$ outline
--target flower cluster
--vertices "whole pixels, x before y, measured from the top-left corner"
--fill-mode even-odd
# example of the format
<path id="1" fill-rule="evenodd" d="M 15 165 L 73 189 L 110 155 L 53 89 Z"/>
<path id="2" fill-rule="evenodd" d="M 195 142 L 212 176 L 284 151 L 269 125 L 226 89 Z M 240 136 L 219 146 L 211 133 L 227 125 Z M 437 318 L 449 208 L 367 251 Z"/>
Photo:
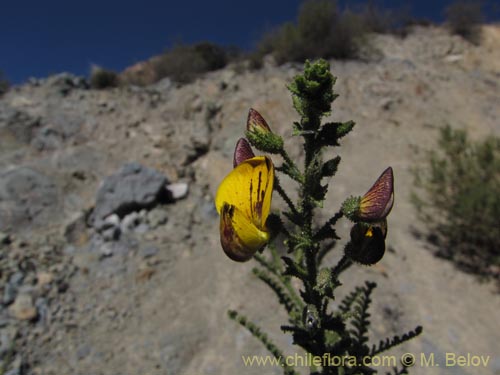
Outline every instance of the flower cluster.
<path id="1" fill-rule="evenodd" d="M 216 207 L 220 215 L 220 233 L 222 248 L 229 257 L 236 261 L 247 261 L 269 241 L 270 235 L 266 222 L 269 213 L 274 180 L 274 165 L 268 156 L 255 156 L 249 141 L 241 137 L 236 144 L 233 159 L 233 169 L 221 183 L 216 195 Z M 346 247 L 346 255 L 352 260 L 362 264 L 369 265 L 376 263 L 383 257 L 385 250 L 385 240 L 387 233 L 387 216 L 390 212 L 394 203 L 393 170 L 389 166 L 380 176 L 364 196 L 348 198 L 342 205 L 342 213 L 355 223 L 351 230 L 351 241 Z M 247 121 L 247 137 L 258 149 L 271 153 L 280 153 L 283 148 L 283 141 L 281 137 L 273 133 L 265 120 L 260 113 L 250 108 Z"/>

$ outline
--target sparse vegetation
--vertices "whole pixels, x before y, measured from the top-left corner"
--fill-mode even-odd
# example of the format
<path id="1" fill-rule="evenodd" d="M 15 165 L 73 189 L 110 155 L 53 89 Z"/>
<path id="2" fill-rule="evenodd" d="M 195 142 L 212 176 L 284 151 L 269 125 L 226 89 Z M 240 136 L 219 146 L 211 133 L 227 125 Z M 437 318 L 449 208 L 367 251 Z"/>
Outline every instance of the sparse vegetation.
<path id="1" fill-rule="evenodd" d="M 439 142 L 439 151 L 431 152 L 426 168 L 417 170 L 415 174 L 417 187 L 421 188 L 420 195 L 414 194 L 413 199 L 421 218 L 429 225 L 435 241 L 439 247 L 438 255 L 451 259 L 462 269 L 488 277 L 500 278 L 500 238 L 498 234 L 500 226 L 500 138 L 491 137 L 484 141 L 476 143 L 469 140 L 465 131 L 452 129 L 448 126 L 442 129 Z"/>
<path id="2" fill-rule="evenodd" d="M 0 71 L 0 97 L 4 95 L 9 89 L 10 87 L 10 83 L 7 79 L 2 71 Z"/>
<path id="3" fill-rule="evenodd" d="M 480 1 L 470 1 L 460 0 L 453 3 L 445 9 L 447 25 L 450 31 L 454 34 L 460 35 L 465 39 L 475 44 L 479 44 L 481 36 L 481 23 L 483 19 L 482 7 Z"/>
<path id="4" fill-rule="evenodd" d="M 208 42 L 202 42 L 192 45 L 178 45 L 167 51 L 157 59 L 154 65 L 156 80 L 159 80 L 165 77 L 169 77 L 173 80 L 180 83 L 185 83 L 190 82 L 203 73 L 223 68 L 228 63 L 231 52 L 215 44 Z"/>
<path id="5" fill-rule="evenodd" d="M 286 23 L 275 30 L 265 34 L 259 43 L 257 49 L 263 55 L 271 52 L 279 64 L 289 61 L 303 62 L 305 59 L 321 57 L 328 58 L 353 58 L 356 54 L 357 46 L 364 31 L 360 16 L 348 11 L 341 13 L 333 0 L 307 0 L 302 5 L 299 11 L 296 23 Z"/>
<path id="6" fill-rule="evenodd" d="M 90 79 L 90 86 L 95 89 L 104 89 L 116 87 L 119 85 L 119 77 L 117 73 L 111 70 L 105 69 L 97 66 L 93 66 L 91 70 Z"/>
<path id="7" fill-rule="evenodd" d="M 299 9 L 296 23 L 290 22 L 284 24 L 272 31 L 264 34 L 257 47 L 257 53 L 261 56 L 272 53 L 279 64 L 291 61 L 302 62 L 308 59 L 321 57 L 325 58 L 352 59 L 360 57 L 360 51 L 370 49 L 369 40 L 366 36 L 370 33 L 393 33 L 402 35 L 402 17 L 393 12 L 382 10 L 371 1 L 356 10 L 347 9 L 341 10 L 335 0 L 306 0 Z"/>

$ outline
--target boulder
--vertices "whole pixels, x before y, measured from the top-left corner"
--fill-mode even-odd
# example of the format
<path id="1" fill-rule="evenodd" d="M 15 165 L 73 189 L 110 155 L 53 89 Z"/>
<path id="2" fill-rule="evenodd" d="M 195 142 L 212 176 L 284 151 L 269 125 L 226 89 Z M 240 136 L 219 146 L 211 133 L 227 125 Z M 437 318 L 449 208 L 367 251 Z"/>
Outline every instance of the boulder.
<path id="1" fill-rule="evenodd" d="M 0 230 L 10 230 L 15 231 L 34 226 L 41 226 L 49 224 L 59 217 L 59 193 L 56 184 L 47 176 L 36 170 L 26 167 L 20 167 L 3 172 L 0 172 Z"/>
<path id="2" fill-rule="evenodd" d="M 167 177 L 155 170 L 136 163 L 127 163 L 117 173 L 105 178 L 97 192 L 96 203 L 93 215 L 93 226 L 97 228 L 102 227 L 102 222 L 110 215 L 115 214 L 122 218 L 132 212 L 154 207 L 155 205 L 168 199 L 168 192 L 166 188 L 168 181 Z"/>

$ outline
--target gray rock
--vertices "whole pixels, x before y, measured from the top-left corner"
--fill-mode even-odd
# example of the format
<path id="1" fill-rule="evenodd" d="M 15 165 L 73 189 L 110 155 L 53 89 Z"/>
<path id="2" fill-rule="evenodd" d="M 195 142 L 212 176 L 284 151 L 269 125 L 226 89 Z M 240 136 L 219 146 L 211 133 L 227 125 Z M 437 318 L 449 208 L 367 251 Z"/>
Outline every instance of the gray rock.
<path id="1" fill-rule="evenodd" d="M 0 230 L 6 230 L 10 229 L 14 231 L 20 230 L 30 226 L 38 227 L 47 225 L 53 222 L 59 215 L 59 195 L 57 187 L 51 179 L 43 174 L 33 169 L 26 167 L 20 167 L 4 172 L 0 172 Z"/>
<path id="2" fill-rule="evenodd" d="M 75 254 L 76 252 L 76 247 L 72 245 L 68 245 L 64 247 L 63 252 L 66 255 L 70 255 L 70 256 Z"/>
<path id="3" fill-rule="evenodd" d="M 3 297 L 2 301 L 4 305 L 8 305 L 10 304 L 15 300 L 17 293 L 18 288 L 9 283 L 5 285 Z"/>
<path id="4" fill-rule="evenodd" d="M 149 258 L 155 256 L 158 252 L 159 251 L 157 247 L 152 246 L 148 246 L 142 250 L 141 254 L 143 258 Z"/>
<path id="5" fill-rule="evenodd" d="M 41 322 L 42 322 L 46 323 L 48 319 L 49 308 L 48 307 L 47 299 L 42 297 L 38 297 L 35 302 L 35 306 L 38 312 L 39 320 Z"/>
<path id="6" fill-rule="evenodd" d="M 204 202 L 197 206 L 197 211 L 198 215 L 201 219 L 212 220 L 213 220 L 218 217 L 218 214 L 214 204 L 211 200 L 210 202 Z"/>
<path id="7" fill-rule="evenodd" d="M 114 250 L 112 246 L 105 244 L 104 245 L 100 247 L 99 251 L 102 258 L 105 258 L 113 256 L 114 252 Z"/>
<path id="8" fill-rule="evenodd" d="M 165 187 L 168 183 L 167 178 L 163 175 L 155 170 L 143 166 L 137 163 L 127 163 L 116 173 L 106 178 L 102 183 L 97 193 L 96 204 L 94 212 L 94 227 L 107 216 L 113 214 L 123 217 L 132 212 L 145 208 L 147 209 L 152 207 L 159 202 L 166 199 L 165 195 Z"/>
<path id="9" fill-rule="evenodd" d="M 88 89 L 89 87 L 88 82 L 82 77 L 78 77 L 68 73 L 60 73 L 47 78 L 45 82 L 58 93 L 65 96 L 74 89 Z"/>
<path id="10" fill-rule="evenodd" d="M 19 294 L 16 298 L 14 302 L 9 308 L 9 312 L 11 316 L 18 320 L 33 320 L 37 317 L 38 313 L 36 307 L 34 306 L 32 297 L 28 294 Z"/>
<path id="11" fill-rule="evenodd" d="M 91 353 L 91 349 L 89 345 L 87 344 L 83 344 L 77 349 L 76 354 L 78 360 L 82 360 L 86 358 Z"/>
<path id="12" fill-rule="evenodd" d="M 143 223 L 140 224 L 133 230 L 137 233 L 145 233 L 150 230 L 150 228 L 147 224 Z"/>
<path id="13" fill-rule="evenodd" d="M 21 272 L 14 272 L 16 273 L 12 274 L 9 280 L 9 283 L 18 287 L 21 285 L 24 279 L 24 274 Z"/>
<path id="14" fill-rule="evenodd" d="M 142 219 L 137 212 L 134 211 L 124 217 L 121 223 L 120 227 L 123 232 L 126 233 L 133 231 L 142 221 Z"/>
<path id="15" fill-rule="evenodd" d="M 37 130 L 41 125 L 41 118 L 32 116 L 28 113 L 7 107 L 5 113 L 0 116 L 0 128 L 4 127 L 12 134 L 13 134 L 16 140 L 22 143 L 29 144 L 34 136 Z"/>
<path id="16" fill-rule="evenodd" d="M 95 227 L 95 229 L 101 232 L 106 230 L 112 228 L 120 227 L 120 218 L 115 214 L 111 214 L 98 223 Z"/>
<path id="17" fill-rule="evenodd" d="M 8 316 L 0 315 L 0 328 L 2 328 L 6 327 L 10 324 L 11 320 Z"/>
<path id="18" fill-rule="evenodd" d="M 64 230 L 64 237 L 69 244 L 78 246 L 83 244 L 87 242 L 88 238 L 88 233 L 86 219 L 87 221 L 86 213 L 77 213 L 69 222 L 66 226 Z"/>
<path id="19" fill-rule="evenodd" d="M 173 183 L 166 186 L 166 189 L 170 192 L 172 199 L 176 200 L 181 199 L 187 196 L 188 190 L 188 184 L 186 183 L 181 182 L 177 183 Z"/>
<path id="20" fill-rule="evenodd" d="M 58 148 L 62 145 L 63 140 L 61 135 L 56 129 L 49 127 L 44 127 L 37 132 L 36 137 L 33 138 L 31 145 L 40 151 L 47 150 L 54 150 Z"/>
<path id="21" fill-rule="evenodd" d="M 14 340 L 15 334 L 14 330 L 10 329 L 0 330 L 0 358 L 3 358 L 9 353 L 13 350 Z"/>
<path id="22" fill-rule="evenodd" d="M 166 223 L 168 219 L 168 215 L 166 211 L 163 208 L 157 207 L 149 211 L 147 216 L 147 220 L 151 228 L 155 228 Z"/>
<path id="23" fill-rule="evenodd" d="M 71 106 L 63 110 L 59 107 L 54 107 L 49 110 L 43 121 L 50 125 L 50 130 L 62 140 L 68 139 L 78 134 L 83 124 L 85 123 L 86 119 L 78 109 L 79 107 Z M 36 135 L 40 138 L 43 129 Z"/>
<path id="24" fill-rule="evenodd" d="M 24 279 L 24 274 L 20 272 L 15 273 L 10 276 L 9 281 L 5 286 L 3 298 L 3 301 L 2 301 L 4 305 L 8 305 L 15 301 L 19 288 L 22 284 Z"/>
<path id="25" fill-rule="evenodd" d="M 163 79 L 150 86 L 150 88 L 159 92 L 167 92 L 173 87 L 172 80 L 168 77 L 167 77 Z"/>
<path id="26" fill-rule="evenodd" d="M 119 239 L 121 234 L 121 228 L 116 226 L 112 226 L 102 230 L 101 234 L 104 241 L 115 241 Z"/>

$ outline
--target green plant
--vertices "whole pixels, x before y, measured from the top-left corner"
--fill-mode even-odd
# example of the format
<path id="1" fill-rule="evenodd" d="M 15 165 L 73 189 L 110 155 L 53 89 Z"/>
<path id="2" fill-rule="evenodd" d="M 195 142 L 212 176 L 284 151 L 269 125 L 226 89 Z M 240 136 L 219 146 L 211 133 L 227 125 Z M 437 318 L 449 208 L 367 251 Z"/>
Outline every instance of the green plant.
<path id="1" fill-rule="evenodd" d="M 167 51 L 156 60 L 154 64 L 154 68 L 156 75 L 156 81 L 168 76 L 173 80 L 180 83 L 187 83 L 192 81 L 197 78 L 200 74 L 211 71 L 223 68 L 228 63 L 229 59 L 235 52 L 229 51 L 217 45 L 207 42 L 202 42 L 192 45 L 178 45 Z"/>
<path id="2" fill-rule="evenodd" d="M 481 24 L 483 20 L 482 7 L 480 1 L 469 1 L 459 0 L 448 6 L 445 11 L 448 27 L 452 33 L 462 36 L 465 39 L 475 44 L 479 44 L 481 35 Z"/>
<path id="3" fill-rule="evenodd" d="M 298 11 L 297 22 L 288 22 L 271 31 L 264 34 L 257 46 L 257 53 L 261 56 L 272 53 L 279 65 L 290 61 L 303 62 L 307 59 L 323 57 L 321 58 L 351 59 L 362 58 L 367 52 L 373 50 L 368 33 L 391 33 L 404 36 L 406 32 L 404 12 L 385 11 L 378 7 L 371 1 L 355 9 L 340 9 L 335 0 L 305 0 Z"/>
<path id="4" fill-rule="evenodd" d="M 428 225 L 439 247 L 437 254 L 453 261 L 462 269 L 475 273 L 487 278 L 493 277 L 500 280 L 500 256 L 498 251 L 500 244 L 498 233 L 500 226 L 500 138 L 492 137 L 477 143 L 469 140 L 466 132 L 462 130 L 454 130 L 447 126 L 441 129 L 438 145 L 438 150 L 430 152 L 426 166 L 415 169 L 415 186 L 420 189 L 413 196 L 413 202 L 418 210 L 420 218 Z"/>
<path id="5" fill-rule="evenodd" d="M 404 7 L 396 10 L 386 9 L 378 6 L 376 2 L 372 0 L 369 0 L 363 4 L 359 12 L 363 24 L 367 32 L 383 34 L 392 34 L 404 37 L 407 35 L 408 31 L 407 27 L 411 19 L 408 8 Z"/>
<path id="6" fill-rule="evenodd" d="M 301 6 L 299 10 L 296 23 L 289 22 L 270 32 L 264 34 L 257 47 L 261 54 L 272 53 L 279 64 L 291 61 L 303 62 L 309 58 L 334 58 L 347 59 L 356 57 L 360 43 L 368 43 L 363 37 L 367 30 L 364 26 L 360 15 L 347 11 L 341 12 L 338 8 L 336 2 L 331 0 L 307 0 Z"/>
<path id="7" fill-rule="evenodd" d="M 10 88 L 10 84 L 9 82 L 2 71 L 0 71 L 0 97 L 4 95 L 9 89 Z"/>
<path id="8" fill-rule="evenodd" d="M 117 73 L 113 71 L 96 66 L 93 66 L 91 70 L 90 79 L 90 86 L 95 89 L 104 89 L 116 87 L 119 85 L 119 78 Z"/>
<path id="9" fill-rule="evenodd" d="M 293 135 L 303 140 L 304 164 L 302 169 L 290 158 L 279 135 L 272 133 L 264 119 L 254 110 L 250 110 L 247 125 L 246 139 L 239 139 L 234 156 L 234 169 L 222 182 L 216 196 L 216 206 L 221 216 L 221 243 L 226 254 L 234 260 L 245 261 L 254 258 L 260 266 L 253 268 L 254 274 L 272 289 L 288 314 L 288 322 L 281 326 L 282 331 L 292 335 L 294 343 L 313 357 L 350 359 L 344 363 L 333 366 L 327 363 L 311 364 L 310 374 L 372 374 L 377 371 L 370 366 L 370 360 L 385 350 L 421 334 L 421 326 L 403 335 L 380 341 L 378 345 L 369 345 L 368 329 L 370 325 L 369 308 L 375 283 L 367 282 L 346 296 L 336 308 L 330 306 L 345 272 L 355 263 L 372 265 L 381 259 L 385 252 L 386 218 L 393 206 L 393 172 L 388 167 L 364 196 L 347 198 L 340 209 L 324 223 L 316 225 L 316 213 L 323 205 L 330 180 L 336 173 L 341 157 L 324 160 L 323 155 L 326 148 L 339 146 L 339 141 L 353 129 L 353 121 L 321 123 L 322 118 L 330 113 L 331 104 L 337 96 L 333 91 L 335 80 L 326 61 L 320 60 L 314 63 L 305 62 L 304 74 L 297 75 L 289 86 L 294 106 L 301 119 L 293 124 Z M 270 352 L 282 366 L 285 374 L 298 374 L 282 352 L 259 327 L 237 311 L 229 311 L 229 316 L 250 331 Z M 326 266 L 324 261 L 339 239 L 334 226 L 344 216 L 354 222 L 350 239 L 339 262 L 333 267 Z M 298 201 L 293 202 L 273 171 L 286 175 L 298 184 Z M 269 214 L 270 197 L 272 186 L 286 204 L 287 209 L 280 214 Z M 268 156 L 255 156 L 248 142 L 260 151 L 281 156 L 283 163 L 275 168 Z M 282 234 L 288 254 L 280 258 L 275 244 Z M 269 251 L 261 254 L 256 251 L 268 241 L 270 236 L 272 242 L 268 247 Z M 297 278 L 303 287 L 298 292 L 292 284 L 292 278 Z M 399 370 L 394 367 L 394 374 L 406 373 L 405 366 Z"/>

